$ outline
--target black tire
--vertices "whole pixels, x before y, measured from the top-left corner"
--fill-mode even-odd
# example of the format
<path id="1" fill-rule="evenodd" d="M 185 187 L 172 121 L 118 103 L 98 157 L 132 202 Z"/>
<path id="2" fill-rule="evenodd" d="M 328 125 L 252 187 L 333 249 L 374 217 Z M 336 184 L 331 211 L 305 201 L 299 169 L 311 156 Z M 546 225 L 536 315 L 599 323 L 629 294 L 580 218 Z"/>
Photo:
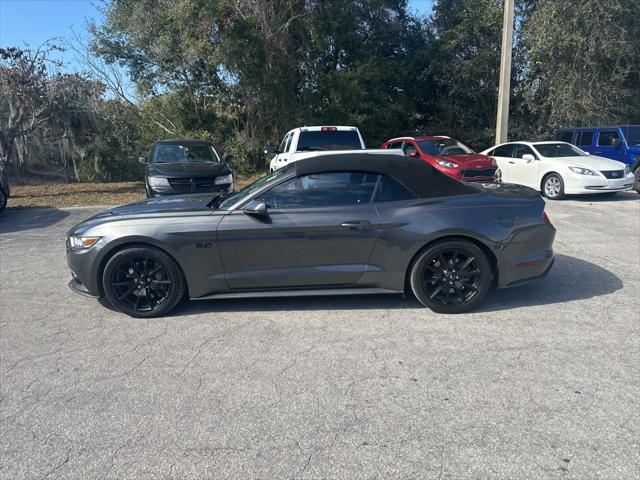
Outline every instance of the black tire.
<path id="1" fill-rule="evenodd" d="M 422 304 L 435 312 L 451 314 L 467 312 L 478 306 L 489 292 L 492 284 L 492 271 L 490 263 L 485 253 L 476 245 L 470 242 L 462 240 L 446 240 L 432 244 L 416 258 L 411 268 L 410 275 L 410 285 L 415 296 Z"/>
<path id="2" fill-rule="evenodd" d="M 563 199 L 565 195 L 564 190 L 564 183 L 562 177 L 555 173 L 553 173 L 548 175 L 543 179 L 541 187 L 542 194 L 547 198 L 551 200 L 559 200 Z"/>
<path id="3" fill-rule="evenodd" d="M 133 317 L 148 318 L 161 316 L 172 310 L 183 298 L 186 292 L 186 283 L 181 268 L 175 260 L 164 252 L 152 247 L 139 246 L 126 248 L 117 252 L 108 260 L 103 273 L 103 285 L 106 298 L 114 308 Z"/>
<path id="4" fill-rule="evenodd" d="M 1 186 L 0 189 L 0 213 L 6 208 L 8 200 L 8 197 L 5 191 Z"/>
<path id="5" fill-rule="evenodd" d="M 639 195 L 640 193 L 640 166 L 636 168 L 636 169 L 634 172 L 635 181 L 634 182 L 634 189 Z"/>

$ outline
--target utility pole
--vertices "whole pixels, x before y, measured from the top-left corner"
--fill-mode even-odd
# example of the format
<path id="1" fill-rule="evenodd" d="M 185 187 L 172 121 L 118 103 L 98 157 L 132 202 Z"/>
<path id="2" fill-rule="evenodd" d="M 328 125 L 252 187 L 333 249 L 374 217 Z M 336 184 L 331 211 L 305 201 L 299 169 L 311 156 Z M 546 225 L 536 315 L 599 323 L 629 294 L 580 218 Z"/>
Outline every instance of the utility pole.
<path id="1" fill-rule="evenodd" d="M 511 68 L 514 14 L 514 0 L 504 0 L 504 7 L 500 73 L 497 111 L 496 134 L 496 144 L 507 142 L 509 112 Z"/>

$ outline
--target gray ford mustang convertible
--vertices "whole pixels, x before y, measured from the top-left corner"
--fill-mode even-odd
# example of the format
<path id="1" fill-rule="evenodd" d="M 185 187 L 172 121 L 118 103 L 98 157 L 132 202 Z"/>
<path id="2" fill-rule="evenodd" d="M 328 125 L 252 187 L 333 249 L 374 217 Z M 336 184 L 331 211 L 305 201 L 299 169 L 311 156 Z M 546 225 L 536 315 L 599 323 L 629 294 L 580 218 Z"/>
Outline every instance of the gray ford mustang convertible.
<path id="1" fill-rule="evenodd" d="M 103 212 L 79 224 L 67 234 L 67 261 L 72 273 L 71 288 L 80 294 L 107 299 L 118 310 L 135 317 L 151 317 L 166 314 L 186 296 L 193 300 L 237 297 L 385 293 L 402 293 L 410 289 L 422 304 L 437 312 L 456 313 L 467 311 L 479 305 L 490 289 L 517 285 L 545 276 L 553 262 L 552 244 L 556 232 L 544 212 L 544 201 L 534 189 L 508 184 L 468 185 L 447 177 L 422 160 L 393 155 L 371 155 L 361 153 L 325 155 L 295 162 L 228 196 L 197 195 L 152 199 Z"/>

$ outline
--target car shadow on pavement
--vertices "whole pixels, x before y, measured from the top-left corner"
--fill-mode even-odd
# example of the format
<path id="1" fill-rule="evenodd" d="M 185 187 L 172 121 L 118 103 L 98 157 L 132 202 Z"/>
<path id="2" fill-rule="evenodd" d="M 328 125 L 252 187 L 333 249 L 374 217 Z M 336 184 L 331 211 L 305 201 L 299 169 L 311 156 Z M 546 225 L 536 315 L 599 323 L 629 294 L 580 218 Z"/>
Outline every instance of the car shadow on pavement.
<path id="1" fill-rule="evenodd" d="M 634 191 L 630 192 L 620 192 L 612 196 L 609 196 L 605 194 L 596 194 L 574 195 L 567 195 L 567 200 L 573 200 L 581 202 L 594 202 L 598 203 L 607 202 L 613 202 L 636 201 L 640 200 L 640 195 Z"/>
<path id="2" fill-rule="evenodd" d="M 28 208 L 21 207 L 17 208 L 7 208 L 4 212 L 0 213 L 0 234 L 5 233 L 18 232 L 26 230 L 50 227 L 66 218 L 69 214 L 69 212 L 53 208 Z"/>
<path id="3" fill-rule="evenodd" d="M 488 312 L 520 307 L 545 305 L 592 298 L 612 293 L 623 288 L 623 282 L 613 273 L 600 266 L 584 260 L 569 256 L 558 254 L 555 263 L 547 277 L 539 281 L 522 286 L 503 289 L 492 292 L 477 311 Z"/>
<path id="4" fill-rule="evenodd" d="M 531 284 L 491 292 L 485 300 L 475 312 L 488 312 L 523 307 L 551 304 L 591 298 L 612 293 L 624 287 L 622 282 L 614 273 L 587 261 L 564 255 L 556 255 L 556 260 L 548 277 Z M 423 308 L 411 294 L 407 294 L 405 298 L 399 295 L 377 295 L 298 297 L 258 298 L 248 298 L 209 300 L 186 302 L 168 316 L 176 316 L 220 312 L 292 311 L 323 310 L 421 309 Z"/>

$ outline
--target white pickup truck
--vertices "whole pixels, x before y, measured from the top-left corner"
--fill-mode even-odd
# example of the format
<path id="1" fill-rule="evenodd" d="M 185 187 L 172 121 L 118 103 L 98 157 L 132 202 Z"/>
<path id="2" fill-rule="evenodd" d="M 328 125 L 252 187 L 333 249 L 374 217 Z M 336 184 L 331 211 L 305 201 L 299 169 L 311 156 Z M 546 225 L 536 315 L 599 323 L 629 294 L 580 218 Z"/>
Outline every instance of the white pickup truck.
<path id="1" fill-rule="evenodd" d="M 361 153 L 366 148 L 360 132 L 356 127 L 348 126 L 310 126 L 295 128 L 288 132 L 277 149 L 273 147 L 265 147 L 264 151 L 265 155 L 274 155 L 269 164 L 269 171 L 272 172 L 293 162 L 306 158 L 329 154 Z M 396 151 L 385 149 L 367 149 L 367 153 L 389 154 L 394 153 L 402 154 L 401 150 Z"/>

